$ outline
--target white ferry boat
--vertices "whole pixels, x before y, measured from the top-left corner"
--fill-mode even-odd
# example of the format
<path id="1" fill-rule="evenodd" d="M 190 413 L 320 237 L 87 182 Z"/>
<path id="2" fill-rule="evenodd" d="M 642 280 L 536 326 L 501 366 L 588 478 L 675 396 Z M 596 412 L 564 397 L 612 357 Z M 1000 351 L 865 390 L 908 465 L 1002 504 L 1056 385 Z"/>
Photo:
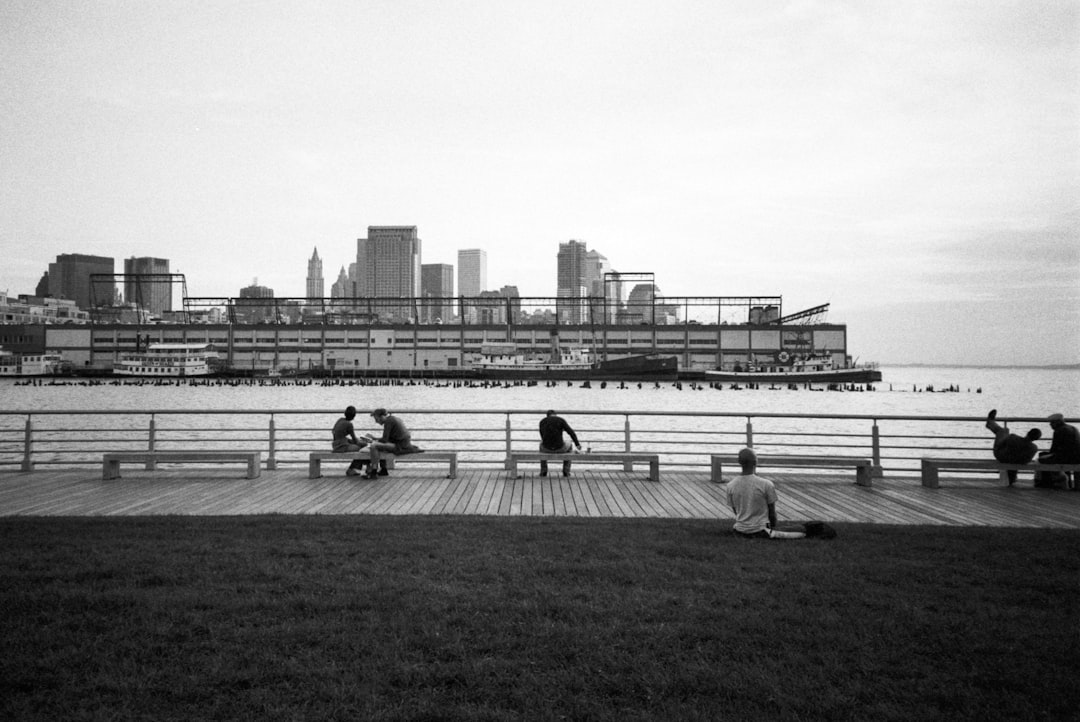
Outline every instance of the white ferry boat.
<path id="1" fill-rule="evenodd" d="M 873 383 L 882 381 L 882 374 L 875 364 L 856 366 L 849 362 L 840 366 L 830 354 L 803 356 L 782 351 L 769 358 L 759 358 L 753 363 L 705 372 L 704 376 L 707 380 L 716 382 L 781 383 Z"/>
<path id="2" fill-rule="evenodd" d="M 14 353 L 0 348 L 0 377 L 46 376 L 62 374 L 68 372 L 68 366 L 62 356 L 58 353 L 50 352 L 39 354 L 30 354 Z"/>
<path id="3" fill-rule="evenodd" d="M 161 343 L 149 345 L 146 351 L 124 354 L 113 368 L 113 375 L 153 377 L 189 377 L 206 376 L 211 373 L 210 360 L 218 358 L 210 344 Z"/>

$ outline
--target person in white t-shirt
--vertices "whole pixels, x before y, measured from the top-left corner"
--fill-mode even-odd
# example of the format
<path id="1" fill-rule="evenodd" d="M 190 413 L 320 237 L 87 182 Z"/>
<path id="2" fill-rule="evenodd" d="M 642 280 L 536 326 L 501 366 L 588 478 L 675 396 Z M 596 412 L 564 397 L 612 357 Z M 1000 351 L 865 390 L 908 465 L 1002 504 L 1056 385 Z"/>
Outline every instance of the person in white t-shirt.
<path id="1" fill-rule="evenodd" d="M 777 521 L 776 510 L 777 494 L 772 481 L 756 475 L 757 455 L 751 448 L 743 448 L 737 456 L 743 472 L 726 485 L 729 503 L 735 514 L 734 533 L 740 536 L 750 538 L 785 539 L 798 539 L 807 536 L 802 532 L 779 531 L 775 529 Z"/>

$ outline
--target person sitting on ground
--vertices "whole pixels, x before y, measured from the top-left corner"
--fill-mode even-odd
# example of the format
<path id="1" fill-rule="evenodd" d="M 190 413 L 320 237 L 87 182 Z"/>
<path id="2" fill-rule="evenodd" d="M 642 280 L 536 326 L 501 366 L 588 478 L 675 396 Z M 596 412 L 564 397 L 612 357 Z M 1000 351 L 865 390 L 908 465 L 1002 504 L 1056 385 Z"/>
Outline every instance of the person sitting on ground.
<path id="1" fill-rule="evenodd" d="M 1080 433 L 1075 426 L 1065 423 L 1063 415 L 1059 413 L 1048 416 L 1049 423 L 1054 432 L 1049 450 L 1039 454 L 1038 462 L 1042 464 L 1080 464 Z M 1036 484 L 1040 486 L 1052 486 L 1058 482 L 1067 479 L 1064 472 L 1037 472 Z M 1073 485 L 1074 490 L 1080 485 Z"/>
<path id="2" fill-rule="evenodd" d="M 543 453 L 572 453 L 576 450 L 580 451 L 581 445 L 575 432 L 565 420 L 555 414 L 554 410 L 547 410 L 545 418 L 539 422 L 539 431 L 541 438 L 539 450 Z M 563 460 L 562 475 L 566 477 L 570 476 L 571 464 L 570 460 Z M 548 470 L 548 464 L 545 459 L 540 462 L 541 467 L 540 476 L 547 476 Z M 562 437 L 564 432 L 568 434 L 572 440 L 572 445 Z"/>
<path id="3" fill-rule="evenodd" d="M 997 409 L 989 411 L 986 422 L 986 427 L 994 434 L 993 455 L 997 461 L 1009 464 L 1026 464 L 1034 458 L 1038 450 L 1034 442 L 1041 438 L 1041 431 L 1037 428 L 1033 428 L 1023 437 L 1010 433 L 1007 429 L 996 422 Z M 1016 481 L 1018 472 L 1014 470 L 1007 470 L 1008 483 L 1011 487 Z"/>
<path id="4" fill-rule="evenodd" d="M 421 452 L 419 448 L 412 444 L 411 434 L 400 419 L 390 414 L 383 408 L 376 408 L 371 415 L 377 423 L 383 426 L 383 432 L 381 438 L 375 441 L 369 434 L 370 444 L 370 465 L 366 478 L 374 478 L 378 476 L 388 476 L 389 472 L 385 460 L 381 457 L 386 454 L 401 455 Z"/>
<path id="5" fill-rule="evenodd" d="M 777 495 L 773 481 L 756 475 L 757 455 L 752 448 L 743 448 L 737 456 L 743 472 L 729 482 L 727 488 L 728 502 L 735 514 L 733 530 L 736 535 L 747 538 L 782 539 L 800 539 L 806 536 L 805 532 L 782 531 L 776 529 L 777 519 L 776 511 Z"/>
<path id="6" fill-rule="evenodd" d="M 350 405 L 346 409 L 343 417 L 336 422 L 332 431 L 332 451 L 336 453 L 354 452 L 362 449 L 368 445 L 368 441 L 358 439 L 355 433 L 353 421 L 356 415 L 356 408 Z M 367 463 L 365 459 L 354 459 L 346 471 L 346 475 L 353 476 L 360 474 Z"/>

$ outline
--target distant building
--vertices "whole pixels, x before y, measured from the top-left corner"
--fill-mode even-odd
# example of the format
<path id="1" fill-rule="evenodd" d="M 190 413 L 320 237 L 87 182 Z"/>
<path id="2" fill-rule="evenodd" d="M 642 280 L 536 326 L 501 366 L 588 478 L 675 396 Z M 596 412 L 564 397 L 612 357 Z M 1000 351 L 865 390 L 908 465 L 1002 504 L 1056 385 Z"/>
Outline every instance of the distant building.
<path id="1" fill-rule="evenodd" d="M 48 265 L 48 295 L 54 298 L 63 298 L 71 300 L 81 309 L 89 310 L 96 305 L 112 305 L 116 299 L 115 281 L 102 279 L 92 281 L 91 276 L 99 274 L 115 275 L 115 264 L 113 258 L 79 254 L 62 254 L 57 256 L 55 262 Z"/>
<path id="2" fill-rule="evenodd" d="M 322 261 L 319 257 L 316 247 L 311 258 L 308 263 L 306 290 L 306 297 L 309 299 L 322 299 L 324 296 L 324 279 L 323 274 Z"/>
<path id="3" fill-rule="evenodd" d="M 599 322 L 603 319 L 602 312 L 602 300 L 597 302 L 601 307 L 589 308 L 585 299 L 589 297 L 603 299 L 605 295 L 604 274 L 611 271 L 606 257 L 595 251 L 588 251 L 586 243 L 575 240 L 560 244 L 557 259 L 557 309 L 560 322 L 569 323 L 586 323 L 592 320 Z"/>
<path id="4" fill-rule="evenodd" d="M 337 279 L 331 286 L 331 298 L 350 298 L 354 296 L 349 278 L 344 266 L 342 266 Z"/>
<path id="5" fill-rule="evenodd" d="M 467 297 L 478 296 L 483 291 L 487 290 L 487 256 L 486 251 L 479 249 L 464 249 L 458 251 L 458 294 Z"/>
<path id="6" fill-rule="evenodd" d="M 49 288 L 49 276 L 47 271 L 46 271 L 37 285 L 35 291 L 35 297 L 45 297 L 50 295 Z"/>
<path id="7" fill-rule="evenodd" d="M 20 294 L 17 299 L 9 298 L 7 292 L 0 290 L 0 324 L 84 324 L 89 322 L 89 313 L 77 307 L 73 300 Z"/>
<path id="8" fill-rule="evenodd" d="M 275 322 L 277 316 L 275 304 L 273 300 L 274 296 L 273 289 L 253 283 L 252 285 L 240 289 L 239 298 L 234 300 L 235 311 L 238 321 L 244 323 L 258 323 Z"/>
<path id="9" fill-rule="evenodd" d="M 410 300 L 420 296 L 421 239 L 417 236 L 417 226 L 369 226 L 367 238 L 358 240 L 357 266 L 359 283 L 358 296 L 385 299 L 410 299 L 409 303 L 381 302 L 376 309 L 379 319 L 384 321 L 399 322 L 413 320 L 415 314 Z"/>
<path id="10" fill-rule="evenodd" d="M 171 281 L 166 278 L 154 278 L 152 275 L 169 274 L 169 260 L 147 257 L 132 257 L 124 260 L 124 298 L 127 303 L 137 308 L 148 311 L 151 315 L 159 317 L 173 310 L 173 291 Z"/>
<path id="11" fill-rule="evenodd" d="M 454 267 L 449 264 L 421 264 L 421 296 L 420 319 L 421 323 L 449 322 L 454 317 Z M 440 302 L 433 302 L 429 299 L 446 299 Z"/>

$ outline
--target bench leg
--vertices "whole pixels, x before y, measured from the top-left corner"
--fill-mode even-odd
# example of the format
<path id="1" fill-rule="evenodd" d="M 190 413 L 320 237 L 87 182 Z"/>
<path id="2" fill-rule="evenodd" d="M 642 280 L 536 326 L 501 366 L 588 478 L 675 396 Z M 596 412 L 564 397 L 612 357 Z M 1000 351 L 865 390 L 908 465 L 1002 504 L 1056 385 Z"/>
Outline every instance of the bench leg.
<path id="1" fill-rule="evenodd" d="M 712 459 L 711 464 L 711 468 L 710 481 L 714 483 L 722 483 L 722 465 L 720 459 Z"/>
<path id="2" fill-rule="evenodd" d="M 260 477 L 261 472 L 261 465 L 259 460 L 257 457 L 253 457 L 248 460 L 247 478 L 251 479 Z"/>
<path id="3" fill-rule="evenodd" d="M 511 478 L 517 478 L 517 462 L 515 458 L 508 456 L 506 460 L 505 465 L 506 470 Z"/>
<path id="4" fill-rule="evenodd" d="M 939 476 L 937 466 L 925 460 L 921 461 L 921 476 L 922 486 L 929 488 L 939 488 Z"/>
<path id="5" fill-rule="evenodd" d="M 321 477 L 321 458 L 317 457 L 309 457 L 309 479 L 316 479 Z"/>
<path id="6" fill-rule="evenodd" d="M 659 481 L 659 460 L 650 460 L 650 473 L 649 480 L 654 482 Z"/>
<path id="7" fill-rule="evenodd" d="M 856 469 L 856 485 L 867 487 L 872 487 L 872 475 L 871 468 L 866 466 L 858 466 Z"/>
<path id="8" fill-rule="evenodd" d="M 103 461 L 103 479 L 106 480 L 118 478 L 120 477 L 119 468 L 119 461 L 115 459 Z"/>
<path id="9" fill-rule="evenodd" d="M 452 479 L 456 478 L 457 472 L 457 460 L 456 455 L 450 458 L 449 465 L 449 471 L 448 478 Z"/>

